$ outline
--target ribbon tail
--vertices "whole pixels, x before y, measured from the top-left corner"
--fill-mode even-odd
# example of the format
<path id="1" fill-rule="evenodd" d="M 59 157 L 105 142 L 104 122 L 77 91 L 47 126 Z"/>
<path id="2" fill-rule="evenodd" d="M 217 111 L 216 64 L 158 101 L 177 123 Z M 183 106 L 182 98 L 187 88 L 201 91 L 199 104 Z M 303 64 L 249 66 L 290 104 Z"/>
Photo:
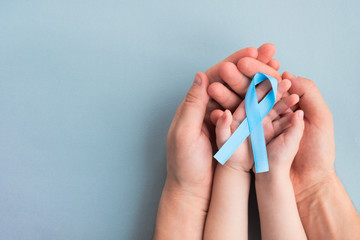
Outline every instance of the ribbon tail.
<path id="1" fill-rule="evenodd" d="M 251 140 L 253 151 L 255 167 L 255 172 L 258 173 L 265 172 L 269 171 L 269 167 L 265 141 L 263 128 L 262 124 L 258 124 L 253 130 L 251 133 Z"/>
<path id="2" fill-rule="evenodd" d="M 225 143 L 214 156 L 214 157 L 217 161 L 223 165 L 231 156 L 236 150 L 243 141 L 247 138 L 250 133 L 249 132 L 248 122 L 246 118 Z"/>

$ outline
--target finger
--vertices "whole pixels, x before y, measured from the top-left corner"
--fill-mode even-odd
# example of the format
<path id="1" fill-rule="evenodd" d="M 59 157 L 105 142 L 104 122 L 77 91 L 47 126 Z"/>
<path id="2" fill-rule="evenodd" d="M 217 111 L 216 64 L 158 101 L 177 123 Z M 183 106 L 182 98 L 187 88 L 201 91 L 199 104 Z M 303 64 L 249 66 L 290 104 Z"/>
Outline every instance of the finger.
<path id="1" fill-rule="evenodd" d="M 286 113 L 286 111 L 296 104 L 299 100 L 299 96 L 295 94 L 293 94 L 281 100 L 274 105 L 273 109 L 271 109 L 267 116 L 263 119 L 264 124 L 271 122 L 282 114 Z"/>
<path id="2" fill-rule="evenodd" d="M 206 137 L 210 139 L 211 135 L 209 128 L 208 128 L 206 123 L 204 122 L 203 122 L 201 130 L 205 135 Z"/>
<path id="3" fill-rule="evenodd" d="M 252 58 L 244 57 L 238 61 L 237 66 L 240 72 L 249 78 L 252 79 L 255 74 L 259 72 L 269 75 L 275 78 L 280 82 L 281 80 L 281 75 L 275 70 L 271 67 L 257 60 Z"/>
<path id="4" fill-rule="evenodd" d="M 291 81 L 292 85 L 289 91 L 291 93 L 297 94 L 300 97 L 299 106 L 304 112 L 305 117 L 310 121 L 317 121 L 321 124 L 324 120 L 328 121 L 329 116 L 331 116 L 331 113 L 320 92 L 314 82 L 308 79 L 300 77 L 297 77 L 292 74 L 286 71 L 282 76 L 287 78 Z"/>
<path id="5" fill-rule="evenodd" d="M 275 70 L 278 71 L 280 67 L 280 62 L 276 59 L 272 59 L 266 64 L 271 67 Z"/>
<path id="6" fill-rule="evenodd" d="M 180 106 L 179 111 L 176 115 L 176 123 L 180 126 L 182 126 L 187 129 L 197 129 L 201 130 L 205 115 L 206 108 L 209 98 L 207 91 L 208 85 L 208 79 L 204 73 L 197 73 L 194 82 Z"/>
<path id="7" fill-rule="evenodd" d="M 278 85 L 276 96 L 276 102 L 279 101 L 283 96 L 284 98 L 284 94 L 288 92 L 288 91 L 291 87 L 291 81 L 287 79 L 285 79 L 281 81 Z"/>
<path id="8" fill-rule="evenodd" d="M 284 133 L 284 139 L 286 146 L 296 146 L 296 150 L 298 147 L 304 131 L 304 122 L 303 117 L 304 119 L 304 112 L 301 110 L 299 110 L 292 114 L 291 125 Z"/>
<path id="9" fill-rule="evenodd" d="M 266 80 L 262 82 L 256 86 L 256 92 L 258 100 L 258 101 L 262 101 L 261 100 L 267 95 L 265 94 L 269 92 L 271 88 L 271 84 L 269 80 Z"/>
<path id="10" fill-rule="evenodd" d="M 299 109 L 299 104 L 298 103 L 296 104 L 292 107 L 291 106 L 291 111 L 294 112 Z"/>
<path id="11" fill-rule="evenodd" d="M 270 140 L 279 135 L 284 131 L 291 126 L 291 119 L 293 118 L 293 114 L 295 113 L 289 113 L 285 115 L 284 115 L 280 118 L 279 119 L 272 122 L 272 126 L 273 130 L 272 136 L 268 136 L 268 137 L 266 142 L 270 141 Z"/>
<path id="12" fill-rule="evenodd" d="M 220 148 L 228 139 L 231 135 L 230 125 L 232 121 L 232 118 L 231 113 L 229 110 L 225 110 L 225 111 L 221 117 L 217 121 L 215 130 L 216 132 L 216 140 L 218 148 Z"/>
<path id="13" fill-rule="evenodd" d="M 236 94 L 230 90 L 221 83 L 220 82 L 216 82 L 211 84 L 208 88 L 208 92 L 209 96 L 213 99 L 225 109 L 229 109 L 230 111 L 234 111 L 240 103 L 242 99 Z"/>
<path id="14" fill-rule="evenodd" d="M 296 76 L 289 72 L 284 72 L 282 75 L 282 77 L 286 77 L 287 79 L 291 79 L 289 78 L 293 79 L 297 77 Z M 297 105 L 295 105 L 290 109 L 294 112 L 299 109 L 299 104 L 295 104 Z M 287 94 L 289 94 L 288 92 Z"/>
<path id="15" fill-rule="evenodd" d="M 258 48 L 258 55 L 257 60 L 263 63 L 268 64 L 270 61 L 274 56 L 276 52 L 276 49 L 274 45 L 270 43 L 266 43 L 264 44 Z"/>
<path id="16" fill-rule="evenodd" d="M 237 93 L 241 95 L 245 95 L 248 85 L 250 81 L 247 77 L 240 72 L 235 64 L 230 62 L 225 62 L 220 65 L 219 72 L 219 74 L 222 80 L 227 83 L 232 90 Z"/>
<path id="17" fill-rule="evenodd" d="M 233 131 L 237 130 L 236 129 L 241 123 L 245 118 L 246 113 L 245 110 L 245 101 L 242 101 L 238 108 L 233 113 L 232 120 L 233 118 L 233 120 L 231 124 L 231 130 Z"/>
<path id="18" fill-rule="evenodd" d="M 235 63 L 237 63 L 241 58 L 246 57 L 257 58 L 258 54 L 258 52 L 256 48 L 252 47 L 247 47 L 232 54 L 225 59 L 223 60 L 225 61 Z"/>
<path id="19" fill-rule="evenodd" d="M 213 110 L 218 109 L 222 109 L 221 105 L 218 104 L 214 99 L 210 98 L 210 99 L 207 106 L 205 118 L 207 120 L 211 119 L 210 118 L 210 114 Z"/>
<path id="20" fill-rule="evenodd" d="M 216 82 L 217 81 L 221 81 L 221 79 L 219 75 L 219 68 L 222 63 L 227 62 L 231 62 L 235 64 L 242 58 L 245 57 L 255 58 L 258 56 L 258 52 L 256 48 L 252 47 L 247 47 L 249 48 L 242 49 L 234 53 L 215 65 L 206 71 L 206 76 L 207 74 L 210 83 Z"/>
<path id="21" fill-rule="evenodd" d="M 211 122 L 212 122 L 215 126 L 219 118 L 221 118 L 221 117 L 223 114 L 225 112 L 219 109 L 216 109 L 212 111 L 210 115 Z"/>
<path id="22" fill-rule="evenodd" d="M 285 77 L 290 80 L 293 80 L 297 77 L 295 75 L 287 71 L 285 71 L 282 75 L 282 77 Z"/>
<path id="23" fill-rule="evenodd" d="M 265 138 L 267 142 L 271 140 L 274 136 L 276 136 L 278 129 L 275 129 L 276 126 L 274 126 L 275 122 L 280 121 L 279 123 L 281 123 L 281 121 L 285 115 L 291 115 L 293 111 L 290 111 L 290 108 L 296 104 L 299 100 L 299 99 L 298 95 L 294 94 L 284 98 L 277 102 L 268 114 L 269 115 L 265 116 L 262 122 L 264 127 Z M 292 121 L 288 121 L 289 124 Z"/>
<path id="24" fill-rule="evenodd" d="M 278 71 L 280 67 L 280 63 L 277 59 L 273 59 L 274 56 L 276 52 L 276 48 L 273 44 L 269 43 L 266 43 L 264 44 L 258 48 L 258 55 L 257 60 L 266 64 L 271 67 L 277 71 Z"/>

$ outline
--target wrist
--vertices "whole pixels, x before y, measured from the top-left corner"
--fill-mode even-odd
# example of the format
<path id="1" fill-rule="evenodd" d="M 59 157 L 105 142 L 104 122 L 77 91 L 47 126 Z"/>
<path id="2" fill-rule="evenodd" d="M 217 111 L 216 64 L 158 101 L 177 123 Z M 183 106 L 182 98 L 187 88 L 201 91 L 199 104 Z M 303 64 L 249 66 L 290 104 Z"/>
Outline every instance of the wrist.
<path id="1" fill-rule="evenodd" d="M 305 186 L 299 191 L 295 192 L 295 195 L 297 203 L 300 204 L 304 202 L 319 200 L 321 196 L 321 198 L 327 195 L 326 193 L 327 191 L 331 191 L 332 188 L 335 188 L 339 186 L 340 182 L 335 172 L 332 172 L 315 181 L 314 180 L 311 184 L 307 184 L 307 186 Z"/>
<path id="2" fill-rule="evenodd" d="M 202 239 L 203 230 L 208 209 L 209 202 L 210 201 L 177 186 L 172 182 L 167 179 L 161 196 L 157 216 L 154 239 L 158 240 L 167 239 Z"/>
<path id="3" fill-rule="evenodd" d="M 251 177 L 249 172 L 237 169 L 218 163 L 215 170 L 210 208 L 206 221 L 206 226 L 204 232 L 204 239 L 243 239 L 247 238 L 248 224 L 248 209 L 249 193 Z"/>
<path id="4" fill-rule="evenodd" d="M 194 180 L 190 178 L 180 178 L 168 170 L 163 191 L 166 192 L 177 195 L 184 195 L 184 197 L 190 197 L 190 196 L 210 201 L 212 186 L 213 176 L 206 176 L 206 178 L 200 175 L 198 179 Z"/>
<path id="5" fill-rule="evenodd" d="M 357 227 L 360 226 L 360 218 L 340 180 L 338 178 L 335 173 L 324 176 L 321 180 L 316 182 L 302 191 L 296 194 L 296 200 L 299 214 L 305 229 L 306 229 L 309 239 L 360 239 L 360 229 Z M 312 226 L 318 226 L 315 228 Z"/>
<path id="6" fill-rule="evenodd" d="M 245 170 L 244 168 L 240 167 L 234 167 L 233 165 L 225 163 L 224 165 L 217 163 L 216 169 L 221 170 L 219 171 L 225 172 L 230 175 L 233 175 L 239 177 L 246 177 L 250 176 L 250 170 Z"/>
<path id="7" fill-rule="evenodd" d="M 210 199 L 210 194 L 204 194 L 204 192 L 207 192 L 207 189 L 203 189 L 198 191 L 194 188 L 185 187 L 168 177 L 167 176 L 164 186 L 162 194 L 162 198 L 164 197 L 166 200 L 172 202 L 183 205 L 185 207 L 197 209 L 202 212 L 207 212 Z"/>
<path id="8" fill-rule="evenodd" d="M 329 174 L 317 181 L 298 192 L 295 193 L 295 196 L 299 214 L 305 226 L 309 223 L 313 221 L 312 219 L 315 214 L 321 216 L 325 215 L 322 212 L 330 208 L 335 207 L 328 203 L 336 198 L 332 196 L 334 191 L 336 193 L 339 188 L 339 180 L 334 172 L 333 174 Z M 323 218 L 324 221 L 330 222 L 330 220 Z"/>
<path id="9" fill-rule="evenodd" d="M 255 186 L 257 194 L 261 194 L 260 193 L 264 194 L 268 196 L 276 195 L 280 196 L 285 192 L 287 192 L 291 190 L 293 193 L 293 189 L 290 177 L 285 171 L 282 173 L 276 173 L 276 174 L 270 170 L 270 172 L 258 173 L 255 174 Z"/>
<path id="10" fill-rule="evenodd" d="M 277 171 L 271 170 L 267 172 L 257 173 L 255 173 L 255 183 L 258 184 L 274 185 L 279 184 L 285 182 L 291 182 L 289 171 L 290 170 Z"/>

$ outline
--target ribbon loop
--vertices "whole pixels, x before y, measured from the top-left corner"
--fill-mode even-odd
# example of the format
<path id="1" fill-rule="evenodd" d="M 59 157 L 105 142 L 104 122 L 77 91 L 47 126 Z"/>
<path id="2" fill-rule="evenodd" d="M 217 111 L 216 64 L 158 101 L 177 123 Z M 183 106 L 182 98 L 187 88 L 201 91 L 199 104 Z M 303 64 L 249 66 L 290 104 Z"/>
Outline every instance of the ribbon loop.
<path id="1" fill-rule="evenodd" d="M 277 79 L 262 73 L 257 73 L 252 80 L 247 91 L 245 98 L 245 108 L 247 117 L 246 118 L 214 156 L 214 157 L 219 163 L 224 164 L 231 156 L 245 139 L 251 134 L 251 142 L 253 151 L 256 173 L 269 171 L 269 168 L 263 128 L 262 123 L 262 119 L 267 115 L 274 105 L 276 100 L 277 84 Z M 259 104 L 258 103 L 255 86 L 268 79 L 271 82 L 272 89 Z"/>

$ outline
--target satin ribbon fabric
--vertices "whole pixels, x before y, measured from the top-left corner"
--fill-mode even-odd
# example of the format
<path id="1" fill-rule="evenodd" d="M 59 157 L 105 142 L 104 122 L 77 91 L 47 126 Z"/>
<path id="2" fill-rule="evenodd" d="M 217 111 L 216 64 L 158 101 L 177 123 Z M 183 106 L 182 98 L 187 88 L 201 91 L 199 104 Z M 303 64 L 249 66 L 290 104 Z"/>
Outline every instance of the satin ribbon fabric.
<path id="1" fill-rule="evenodd" d="M 213 157 L 220 163 L 224 164 L 231 156 L 245 139 L 251 134 L 251 141 L 253 152 L 256 173 L 265 172 L 269 171 L 269 167 L 264 134 L 262 123 L 262 119 L 267 115 L 274 105 L 276 100 L 277 84 L 277 80 L 270 76 L 258 72 L 253 78 L 250 84 L 245 97 L 245 108 L 247 117 L 244 120 L 231 136 Z M 256 92 L 256 85 L 268 79 L 271 82 L 272 89 L 259 104 L 258 102 Z"/>

